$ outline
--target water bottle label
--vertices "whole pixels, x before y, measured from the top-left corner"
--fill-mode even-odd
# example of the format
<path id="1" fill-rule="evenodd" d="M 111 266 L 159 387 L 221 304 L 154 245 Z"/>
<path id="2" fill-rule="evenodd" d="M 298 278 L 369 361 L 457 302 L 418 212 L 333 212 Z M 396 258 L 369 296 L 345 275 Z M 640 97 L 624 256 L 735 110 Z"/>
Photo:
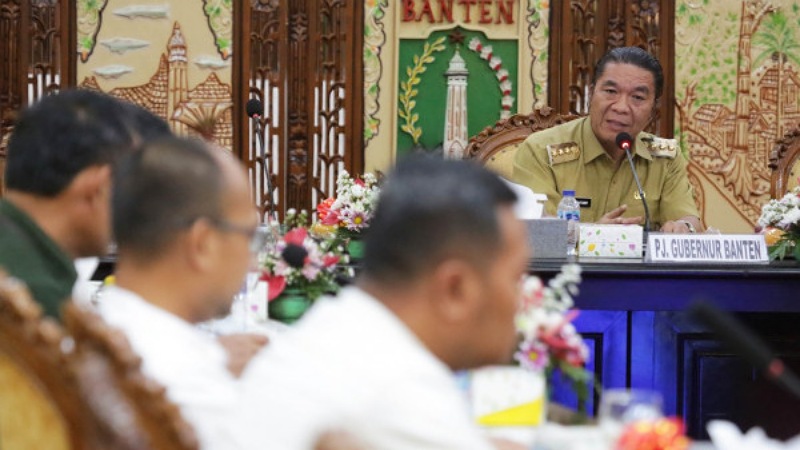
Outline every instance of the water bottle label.
<path id="1" fill-rule="evenodd" d="M 568 220 L 573 220 L 580 221 L 580 213 L 577 211 L 559 211 L 557 216 L 561 219 Z"/>

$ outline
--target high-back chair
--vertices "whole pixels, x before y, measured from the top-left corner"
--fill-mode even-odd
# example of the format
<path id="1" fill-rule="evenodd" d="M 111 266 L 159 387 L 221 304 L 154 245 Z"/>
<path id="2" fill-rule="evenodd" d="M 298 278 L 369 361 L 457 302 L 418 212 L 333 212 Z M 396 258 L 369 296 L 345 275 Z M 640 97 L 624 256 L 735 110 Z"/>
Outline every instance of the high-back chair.
<path id="1" fill-rule="evenodd" d="M 198 446 L 194 431 L 181 417 L 177 408 L 166 399 L 163 387 L 141 374 L 140 359 L 132 351 L 125 337 L 107 326 L 95 315 L 70 302 L 65 305 L 64 316 L 72 335 L 52 319 L 41 316 L 41 307 L 32 300 L 24 284 L 0 272 L 0 450 L 50 449 L 55 450 L 196 450 Z"/>
<path id="2" fill-rule="evenodd" d="M 534 132 L 543 130 L 559 124 L 565 123 L 580 117 L 572 114 L 558 114 L 550 107 L 546 106 L 527 114 L 515 114 L 506 119 L 497 121 L 495 125 L 487 127 L 478 134 L 470 139 L 465 152 L 465 158 L 477 159 L 488 168 L 504 178 L 510 180 L 513 170 L 513 163 L 518 145 Z"/>
<path id="3" fill-rule="evenodd" d="M 42 449 L 101 449 L 105 440 L 101 427 L 96 426 L 95 415 L 83 400 L 79 383 L 70 368 L 69 340 L 60 325 L 51 319 L 42 317 L 41 307 L 32 300 L 24 284 L 0 272 L 0 448 L 5 450 Z"/>
<path id="4" fill-rule="evenodd" d="M 787 132 L 783 138 L 779 140 L 773 148 L 770 155 L 768 166 L 772 169 L 770 194 L 772 198 L 780 198 L 787 192 L 798 186 L 798 178 L 800 175 L 800 126 Z"/>

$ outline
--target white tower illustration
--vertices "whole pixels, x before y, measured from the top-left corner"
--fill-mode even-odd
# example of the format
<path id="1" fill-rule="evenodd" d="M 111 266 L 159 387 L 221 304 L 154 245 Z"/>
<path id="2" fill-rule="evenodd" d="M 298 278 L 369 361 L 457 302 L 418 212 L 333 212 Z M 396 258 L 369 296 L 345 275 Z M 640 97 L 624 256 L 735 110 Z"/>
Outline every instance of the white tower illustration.
<path id="1" fill-rule="evenodd" d="M 468 71 L 464 60 L 457 49 L 449 63 L 448 69 L 444 74 L 447 78 L 447 97 L 443 149 L 444 157 L 448 159 L 462 159 L 468 142 L 467 117 L 467 83 Z"/>
<path id="2" fill-rule="evenodd" d="M 169 68 L 168 83 L 167 112 L 167 117 L 173 119 L 176 110 L 180 103 L 185 102 L 188 96 L 187 52 L 186 43 L 179 24 L 175 22 L 172 35 L 167 47 Z M 187 130 L 185 125 L 180 121 L 170 121 L 174 131 L 179 134 L 185 134 Z"/>

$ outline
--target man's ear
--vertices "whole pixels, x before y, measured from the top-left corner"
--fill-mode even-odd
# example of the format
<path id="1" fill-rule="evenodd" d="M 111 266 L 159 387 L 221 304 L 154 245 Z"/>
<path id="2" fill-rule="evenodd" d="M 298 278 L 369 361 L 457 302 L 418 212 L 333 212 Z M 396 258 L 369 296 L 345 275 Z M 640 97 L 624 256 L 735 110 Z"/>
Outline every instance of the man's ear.
<path id="1" fill-rule="evenodd" d="M 462 259 L 453 258 L 443 262 L 435 269 L 431 280 L 435 286 L 433 300 L 434 308 L 442 319 L 450 323 L 463 321 L 473 316 L 479 309 L 480 296 L 482 295 L 480 275 L 472 265 Z"/>
<path id="2" fill-rule="evenodd" d="M 75 200 L 93 208 L 100 202 L 106 203 L 110 201 L 111 183 L 111 168 L 109 164 L 103 165 L 94 165 L 81 170 L 73 179 L 63 193 L 70 196 Z"/>
<path id="3" fill-rule="evenodd" d="M 216 269 L 214 264 L 219 258 L 216 252 L 219 242 L 214 237 L 215 230 L 209 221 L 205 219 L 198 219 L 190 226 L 184 236 L 184 246 L 185 256 L 189 265 L 196 270 L 202 273 L 206 273 Z"/>

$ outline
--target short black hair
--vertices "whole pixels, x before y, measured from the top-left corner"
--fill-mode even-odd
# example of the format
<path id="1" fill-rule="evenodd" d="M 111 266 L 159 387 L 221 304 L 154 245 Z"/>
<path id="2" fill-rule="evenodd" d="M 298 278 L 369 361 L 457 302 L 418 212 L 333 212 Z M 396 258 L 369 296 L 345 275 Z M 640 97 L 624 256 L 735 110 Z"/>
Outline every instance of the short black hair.
<path id="1" fill-rule="evenodd" d="M 5 177 L 7 188 L 47 197 L 54 197 L 63 191 L 79 172 L 94 165 L 111 164 L 121 155 L 132 150 L 147 137 L 151 138 L 157 135 L 169 134 L 169 128 L 152 127 L 157 119 L 151 113 L 102 93 L 86 90 L 74 89 L 47 96 L 22 112 L 9 140 Z M 148 131 L 144 134 L 145 125 Z"/>
<path id="2" fill-rule="evenodd" d="M 611 50 L 604 55 L 595 65 L 592 83 L 594 85 L 604 72 L 607 64 L 612 63 L 631 64 L 646 70 L 650 72 L 654 77 L 655 89 L 655 99 L 658 100 L 662 94 L 663 90 L 664 80 L 663 68 L 657 58 L 641 48 L 637 47 L 619 47 Z"/>
<path id="3" fill-rule="evenodd" d="M 365 235 L 365 250 L 362 273 L 366 278 L 385 283 L 397 283 L 411 280 L 429 271 L 446 259 L 454 256 L 463 257 L 480 268 L 500 249 L 501 239 L 498 217 L 498 206 L 511 205 L 516 201 L 516 194 L 492 172 L 472 162 L 447 160 L 421 155 L 413 155 L 398 163 L 388 176 L 382 187 L 375 215 Z"/>
<path id="4" fill-rule="evenodd" d="M 120 251 L 143 257 L 153 257 L 159 255 L 178 234 L 198 219 L 204 217 L 214 220 L 222 218 L 222 199 L 223 179 L 222 170 L 207 144 L 193 139 L 170 137 L 156 140 L 147 144 L 138 151 L 120 160 L 115 170 L 112 200 L 112 213 L 113 233 Z"/>

